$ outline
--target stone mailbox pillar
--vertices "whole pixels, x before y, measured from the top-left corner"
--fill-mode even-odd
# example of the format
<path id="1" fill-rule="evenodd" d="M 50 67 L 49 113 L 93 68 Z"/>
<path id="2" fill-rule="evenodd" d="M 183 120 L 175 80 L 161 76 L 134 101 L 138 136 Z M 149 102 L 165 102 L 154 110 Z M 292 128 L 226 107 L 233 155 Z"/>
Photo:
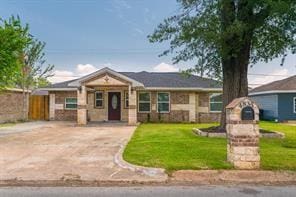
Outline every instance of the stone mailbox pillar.
<path id="1" fill-rule="evenodd" d="M 258 169 L 260 166 L 259 141 L 259 124 L 258 126 L 259 118 L 259 109 L 257 105 L 253 101 L 246 97 L 242 97 L 233 100 L 226 108 L 226 119 L 227 141 L 227 160 L 234 165 L 235 168 L 240 169 Z"/>

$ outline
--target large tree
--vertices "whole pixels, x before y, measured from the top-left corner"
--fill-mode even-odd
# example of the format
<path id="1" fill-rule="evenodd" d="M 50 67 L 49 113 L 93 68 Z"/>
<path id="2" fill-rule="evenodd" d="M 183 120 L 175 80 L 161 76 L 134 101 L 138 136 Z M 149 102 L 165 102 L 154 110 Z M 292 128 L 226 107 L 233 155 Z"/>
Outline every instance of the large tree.
<path id="1" fill-rule="evenodd" d="M 225 128 L 225 106 L 235 98 L 246 96 L 248 95 L 248 81 L 247 76 L 249 66 L 253 65 L 259 61 L 263 61 L 267 62 L 278 57 L 283 57 L 283 61 L 287 53 L 296 53 L 296 0 L 177 0 L 180 6 L 179 13 L 164 20 L 156 29 L 152 35 L 148 36 L 151 42 L 159 42 L 170 41 L 170 48 L 161 55 L 166 55 L 170 53 L 174 55 L 173 60 L 175 64 L 182 61 L 198 62 L 191 71 L 198 71 L 215 77 L 222 76 L 223 86 L 223 110 L 221 122 L 221 126 Z"/>
<path id="2" fill-rule="evenodd" d="M 19 18 L 11 17 L 7 20 L 0 19 L 0 90 L 8 87 L 13 85 L 14 81 L 16 78 L 16 74 L 19 73 L 22 61 L 21 57 L 24 49 L 31 40 L 28 36 L 28 26 L 22 26 Z"/>

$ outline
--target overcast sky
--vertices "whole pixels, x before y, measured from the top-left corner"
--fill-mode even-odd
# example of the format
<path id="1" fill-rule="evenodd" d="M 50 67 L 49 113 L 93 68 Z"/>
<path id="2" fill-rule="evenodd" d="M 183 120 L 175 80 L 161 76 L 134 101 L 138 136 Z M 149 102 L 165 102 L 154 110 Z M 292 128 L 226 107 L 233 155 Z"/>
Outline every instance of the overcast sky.
<path id="1" fill-rule="evenodd" d="M 46 42 L 46 56 L 48 63 L 55 65 L 55 72 L 56 76 L 51 79 L 53 82 L 57 82 L 70 79 L 84 75 L 106 66 L 118 71 L 156 71 L 160 72 L 165 71 L 176 71 L 190 67 L 190 64 L 183 63 L 176 65 L 172 65 L 170 56 L 166 57 L 158 57 L 162 50 L 168 48 L 168 43 L 160 44 L 152 44 L 148 42 L 147 35 L 153 32 L 154 28 L 165 18 L 178 12 L 179 6 L 175 0 L 73 0 L 53 0 L 49 1 L 41 0 L 0 0 L 0 17 L 7 18 L 12 15 L 19 15 L 23 22 L 30 25 L 31 33 L 40 40 Z M 288 55 L 287 59 L 283 67 L 280 66 L 280 58 L 268 63 L 259 63 L 250 69 L 250 74 L 265 74 L 269 76 L 253 75 L 249 75 L 249 84 L 262 84 L 296 74 L 296 56 Z"/>

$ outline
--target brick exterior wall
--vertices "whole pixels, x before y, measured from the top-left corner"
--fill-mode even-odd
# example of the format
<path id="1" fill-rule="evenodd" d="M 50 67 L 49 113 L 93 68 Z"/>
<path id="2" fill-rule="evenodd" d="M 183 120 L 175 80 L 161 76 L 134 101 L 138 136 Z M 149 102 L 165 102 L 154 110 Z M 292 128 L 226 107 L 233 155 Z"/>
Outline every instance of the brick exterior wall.
<path id="1" fill-rule="evenodd" d="M 201 123 L 205 123 L 220 122 L 221 117 L 221 113 L 214 112 L 210 112 L 209 99 L 210 94 L 208 93 L 198 93 L 198 98 L 199 98 L 198 102 L 198 106 L 196 107 L 207 108 L 206 112 L 204 111 L 200 112 L 202 111 L 197 110 L 196 113 L 196 122 Z"/>
<path id="2" fill-rule="evenodd" d="M 220 122 L 221 117 L 221 113 L 197 113 L 197 122 L 201 123 L 205 123 Z"/>
<path id="3" fill-rule="evenodd" d="M 198 93 L 199 97 L 199 101 L 198 106 L 203 107 L 209 107 L 209 93 Z"/>
<path id="4" fill-rule="evenodd" d="M 189 120 L 189 111 L 183 111 L 177 110 L 179 111 L 170 111 L 170 113 L 158 113 L 155 111 L 150 112 L 152 113 L 138 113 L 137 117 L 139 122 L 188 122 Z"/>
<path id="5" fill-rule="evenodd" d="M 151 113 L 143 113 L 137 112 L 138 122 L 189 122 L 189 112 L 188 107 L 184 107 L 189 103 L 189 96 L 190 92 L 175 91 L 170 92 L 170 100 L 171 110 L 173 105 L 178 105 L 179 110 L 172 110 L 168 113 L 157 113 L 157 92 L 152 90 L 151 95 Z M 196 92 L 196 98 L 198 98 L 198 102 L 196 102 L 196 122 L 201 123 L 220 122 L 221 113 L 213 113 L 209 112 L 209 93 L 204 93 Z M 184 105 L 183 109 L 182 109 L 181 105 Z M 199 111 L 199 109 L 203 109 L 203 111 Z"/>
<path id="6" fill-rule="evenodd" d="M 0 123 L 9 122 L 13 122 L 17 121 L 22 120 L 24 119 L 23 114 L 23 106 L 22 104 L 23 100 L 23 96 L 22 92 L 14 91 L 2 91 L 4 92 L 0 92 Z M 26 115 L 25 119 L 29 118 L 28 117 L 28 105 L 29 95 L 27 92 L 26 97 L 26 102 L 25 100 L 26 110 Z"/>
<path id="7" fill-rule="evenodd" d="M 170 94 L 171 104 L 189 104 L 189 92 L 171 92 Z"/>
<path id="8" fill-rule="evenodd" d="M 72 97 L 76 98 L 77 96 L 77 92 L 75 91 L 64 91 L 66 92 L 61 91 L 57 91 L 55 92 L 49 92 L 55 94 L 55 104 L 61 104 L 63 105 L 63 109 L 55 109 L 55 120 L 72 121 L 76 121 L 77 119 L 77 110 L 73 109 L 69 110 L 70 109 L 65 109 L 65 98 L 68 97 Z"/>
<path id="9" fill-rule="evenodd" d="M 143 113 L 137 112 L 137 121 L 142 122 L 190 122 L 190 117 L 189 119 L 190 112 L 188 108 L 189 104 L 189 96 L 193 92 L 173 91 L 170 92 L 170 109 L 171 109 L 169 113 L 161 113 L 161 114 L 157 112 L 157 91 L 151 91 L 151 113 Z M 219 122 L 221 114 L 219 113 L 213 113 L 209 112 L 209 93 L 199 92 L 195 93 L 197 99 L 196 106 L 196 113 L 195 122 L 202 123 Z M 50 92 L 55 94 L 55 105 L 63 104 L 63 109 L 55 109 L 55 120 L 68 120 L 77 121 L 77 110 L 65 110 L 65 97 L 77 97 L 77 91 L 70 92 L 70 91 L 61 92 Z M 94 107 L 94 92 L 88 92 L 87 100 L 88 120 L 91 121 L 102 121 L 107 120 L 107 94 L 108 90 L 105 90 L 104 93 L 105 97 L 104 102 L 104 108 L 100 109 Z M 121 97 L 122 115 L 122 121 L 127 121 L 128 117 L 128 110 L 124 106 L 124 97 L 123 90 L 119 90 L 123 92 Z"/>
<path id="10" fill-rule="evenodd" d="M 156 107 L 157 109 L 157 92 L 152 90 L 151 95 L 151 113 L 142 113 L 138 112 L 137 114 L 137 118 L 139 122 L 189 122 L 189 111 L 187 110 L 172 110 L 168 113 L 158 113 Z M 187 92 L 170 92 L 170 103 L 171 105 L 176 104 L 189 104 L 189 93 Z"/>

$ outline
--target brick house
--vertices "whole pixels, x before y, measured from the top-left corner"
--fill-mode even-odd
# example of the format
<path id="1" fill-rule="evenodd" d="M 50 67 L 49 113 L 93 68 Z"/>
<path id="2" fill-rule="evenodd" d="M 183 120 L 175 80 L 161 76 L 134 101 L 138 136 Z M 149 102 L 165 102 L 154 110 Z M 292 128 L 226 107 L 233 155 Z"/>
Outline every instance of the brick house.
<path id="1" fill-rule="evenodd" d="M 117 72 L 108 68 L 104 68 L 88 75 L 77 79 L 55 84 L 39 90 L 47 90 L 49 94 L 50 109 L 49 114 L 50 120 L 77 120 L 77 123 L 83 125 L 90 121 L 122 121 L 132 125 L 138 122 L 218 122 L 220 118 L 220 113 L 222 106 L 221 92 L 222 92 L 221 84 L 216 81 L 196 76 L 183 76 L 179 73 L 130 72 Z"/>

